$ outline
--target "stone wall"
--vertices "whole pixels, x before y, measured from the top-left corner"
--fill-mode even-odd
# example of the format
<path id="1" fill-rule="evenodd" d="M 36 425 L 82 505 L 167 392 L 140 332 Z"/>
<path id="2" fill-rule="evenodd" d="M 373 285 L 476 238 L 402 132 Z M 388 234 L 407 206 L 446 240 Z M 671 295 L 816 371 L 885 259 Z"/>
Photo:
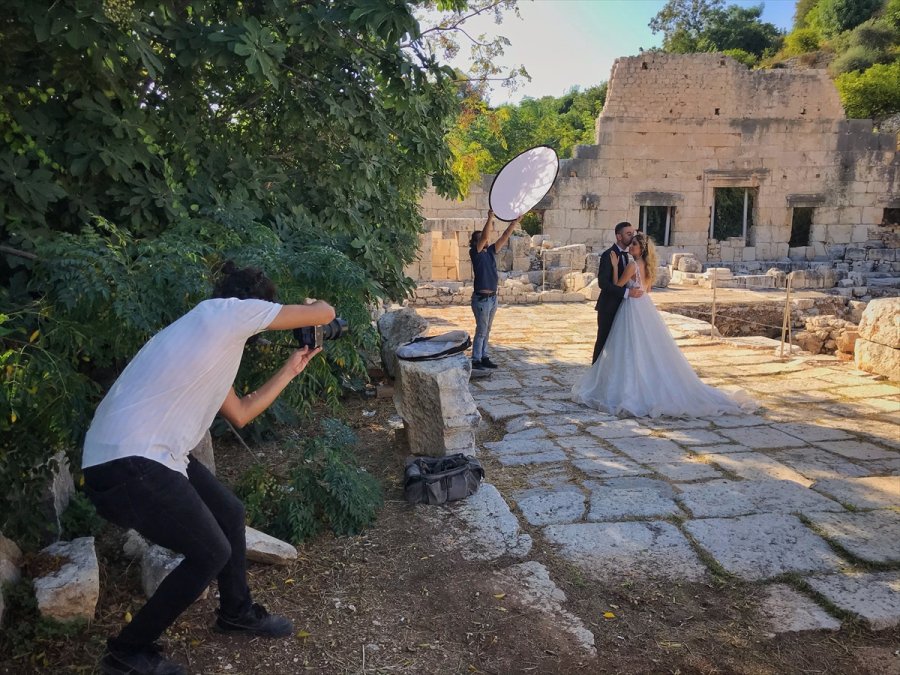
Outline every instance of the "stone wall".
<path id="1" fill-rule="evenodd" d="M 862 249 L 864 261 L 879 264 L 887 276 L 900 276 L 896 238 L 884 241 L 900 208 L 900 177 L 896 135 L 874 132 L 871 120 L 846 120 L 836 90 L 824 71 L 766 70 L 750 71 L 732 59 L 716 54 L 681 55 L 648 53 L 615 61 L 606 106 L 596 123 L 596 145 L 577 146 L 571 158 L 562 160 L 558 180 L 537 210 L 543 214 L 544 234 L 564 244 L 584 243 L 595 249 L 612 242 L 614 223 L 626 219 L 640 227 L 642 207 L 656 207 L 669 216 L 669 245 L 659 247 L 662 261 L 675 252 L 690 252 L 703 262 L 730 265 L 772 261 L 846 261 L 847 250 Z M 718 188 L 748 189 L 748 228 L 738 236 L 711 238 L 710 223 Z M 484 175 L 462 202 L 450 202 L 428 192 L 421 202 L 424 217 L 438 219 L 465 217 L 482 221 L 488 209 L 487 196 L 492 177 Z M 811 209 L 811 225 L 806 245 L 789 246 L 795 209 Z M 870 249 L 879 250 L 874 259 L 867 258 Z"/>

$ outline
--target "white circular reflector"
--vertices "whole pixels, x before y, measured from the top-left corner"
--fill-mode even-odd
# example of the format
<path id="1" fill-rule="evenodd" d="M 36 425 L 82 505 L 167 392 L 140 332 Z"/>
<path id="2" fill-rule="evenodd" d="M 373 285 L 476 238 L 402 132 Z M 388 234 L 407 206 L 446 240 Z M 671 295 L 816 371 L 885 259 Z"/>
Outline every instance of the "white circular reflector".
<path id="1" fill-rule="evenodd" d="M 518 155 L 507 163 L 495 177 L 490 190 L 489 203 L 496 217 L 504 221 L 511 221 L 528 212 L 541 201 L 553 185 L 559 169 L 559 160 L 555 151 L 547 146 L 537 146 Z"/>

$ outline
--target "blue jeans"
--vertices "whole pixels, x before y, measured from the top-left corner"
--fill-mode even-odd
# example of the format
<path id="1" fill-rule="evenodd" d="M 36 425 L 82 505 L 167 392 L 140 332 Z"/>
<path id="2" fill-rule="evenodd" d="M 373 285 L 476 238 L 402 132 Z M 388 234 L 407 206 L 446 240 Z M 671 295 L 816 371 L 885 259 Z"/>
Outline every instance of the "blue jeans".
<path id="1" fill-rule="evenodd" d="M 473 351 L 472 356 L 473 360 L 478 361 L 488 356 L 488 341 L 493 320 L 498 304 L 496 295 L 488 296 L 475 293 L 472 297 L 471 304 L 476 323 L 476 329 L 473 344 Z"/>
<path id="2" fill-rule="evenodd" d="M 213 579 L 217 577 L 221 611 L 229 616 L 239 616 L 251 606 L 251 600 L 246 575 L 245 514 L 242 502 L 193 457 L 188 460 L 187 477 L 155 461 L 140 457 L 127 457 L 84 469 L 86 493 L 102 517 L 124 528 L 133 528 L 150 541 L 184 555 L 184 559 L 163 581 L 153 595 L 118 636 L 109 642 L 110 647 L 125 650 L 145 647 L 155 641 L 197 598 Z"/>

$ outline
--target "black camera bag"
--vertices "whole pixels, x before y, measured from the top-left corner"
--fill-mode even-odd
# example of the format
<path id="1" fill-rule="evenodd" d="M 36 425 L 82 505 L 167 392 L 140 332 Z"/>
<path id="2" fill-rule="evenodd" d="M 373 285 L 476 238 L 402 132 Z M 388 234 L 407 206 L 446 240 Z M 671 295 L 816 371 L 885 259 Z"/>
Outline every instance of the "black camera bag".
<path id="1" fill-rule="evenodd" d="M 480 463 L 473 457 L 459 453 L 443 457 L 411 457 L 407 459 L 405 469 L 404 492 L 405 499 L 410 503 L 440 504 L 465 498 L 476 492 L 484 475 L 484 471 Z"/>

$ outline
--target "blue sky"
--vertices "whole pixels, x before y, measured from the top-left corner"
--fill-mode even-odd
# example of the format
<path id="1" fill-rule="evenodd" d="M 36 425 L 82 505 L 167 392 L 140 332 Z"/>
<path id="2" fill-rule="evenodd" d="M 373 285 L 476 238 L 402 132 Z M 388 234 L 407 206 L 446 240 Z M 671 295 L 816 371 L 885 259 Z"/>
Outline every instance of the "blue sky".
<path id="1" fill-rule="evenodd" d="M 560 96 L 574 86 L 587 87 L 608 80 L 612 64 L 616 57 L 638 54 L 639 49 L 661 45 L 661 34 L 653 35 L 648 26 L 649 20 L 665 5 L 665 0 L 520 0 L 521 19 L 508 15 L 499 26 L 490 21 L 473 20 L 465 25 L 472 34 L 502 35 L 512 40 L 501 62 L 510 68 L 522 64 L 532 77 L 532 82 L 525 81 L 515 93 L 498 87 L 490 96 L 493 105 L 518 101 L 524 96 L 539 97 L 547 95 Z M 786 31 L 792 24 L 796 0 L 732 0 L 726 3 L 746 6 L 765 4 L 762 19 Z M 464 66 L 464 61 L 458 60 L 457 65 Z M 460 55 L 468 52 L 464 47 Z"/>

